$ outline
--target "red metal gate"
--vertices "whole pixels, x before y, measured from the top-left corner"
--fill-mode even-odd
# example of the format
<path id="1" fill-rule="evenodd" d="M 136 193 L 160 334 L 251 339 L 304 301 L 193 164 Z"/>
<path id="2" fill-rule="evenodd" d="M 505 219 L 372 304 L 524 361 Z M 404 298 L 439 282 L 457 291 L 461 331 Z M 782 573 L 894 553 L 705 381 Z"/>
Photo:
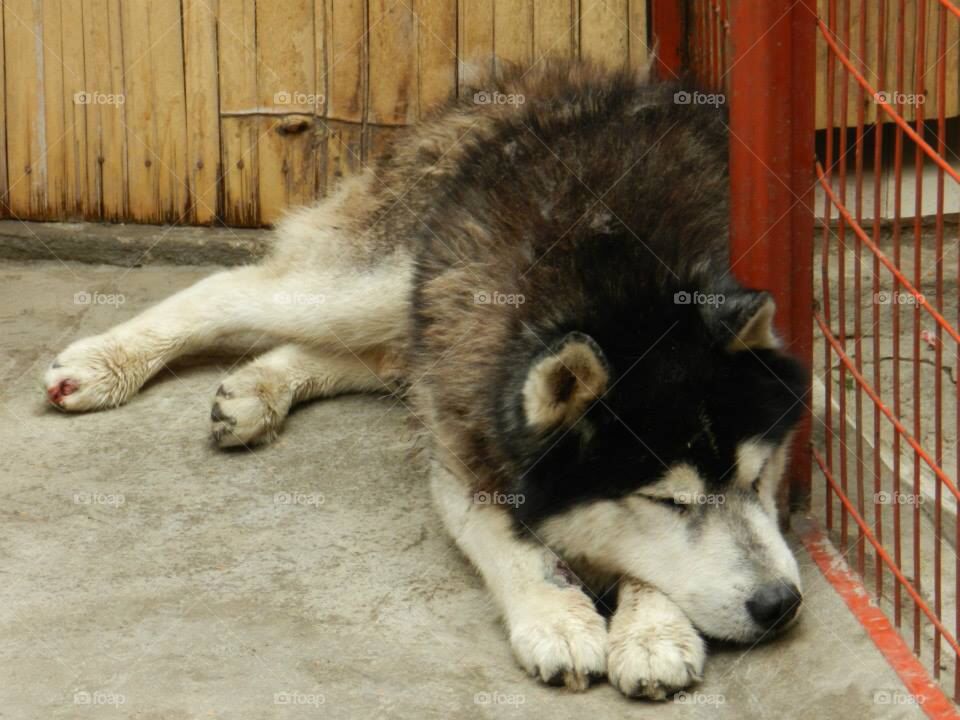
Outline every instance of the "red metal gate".
<path id="1" fill-rule="evenodd" d="M 662 53 L 658 71 L 667 78 L 688 69 L 707 88 L 725 92 L 730 104 L 732 267 L 742 282 L 772 290 L 778 303 L 780 329 L 793 351 L 813 367 L 812 428 L 804 428 L 797 441 L 790 497 L 792 508 L 806 508 L 825 525 L 840 550 L 872 590 L 874 602 L 885 611 L 926 667 L 960 699 L 960 606 L 956 601 L 960 577 L 957 468 L 960 463 L 960 384 L 960 339 L 957 300 L 960 266 L 955 215 L 960 208 L 960 97 L 960 7 L 950 0 L 792 0 L 653 0 L 652 30 Z"/>

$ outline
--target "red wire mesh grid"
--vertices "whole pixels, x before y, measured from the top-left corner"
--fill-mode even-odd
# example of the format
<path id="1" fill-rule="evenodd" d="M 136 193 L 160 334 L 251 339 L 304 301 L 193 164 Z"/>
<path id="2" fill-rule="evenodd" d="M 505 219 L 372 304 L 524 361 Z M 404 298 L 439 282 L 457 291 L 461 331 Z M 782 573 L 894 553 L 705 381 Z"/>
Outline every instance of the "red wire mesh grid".
<path id="1" fill-rule="evenodd" d="M 686 0 L 683 12 L 669 17 L 662 1 L 653 0 L 653 30 L 661 47 L 683 49 L 670 73 L 678 72 L 680 60 L 704 87 L 731 96 L 732 257 L 752 284 L 773 288 L 782 312 L 784 300 L 800 310 L 780 327 L 801 357 L 814 345 L 813 443 L 803 443 L 793 488 L 794 507 L 809 505 L 919 658 L 960 700 L 960 607 L 956 602 L 960 580 L 957 468 L 960 463 L 960 385 L 960 340 L 957 289 L 960 279 L 957 222 L 960 199 L 960 11 L 954 0 L 765 0 Z M 799 204 L 801 222 L 777 229 L 777 221 L 753 218 L 778 194 L 787 213 Z M 801 221 L 807 206 L 806 179 L 817 193 L 818 231 Z M 758 180 L 792 175 L 792 182 L 757 191 Z M 810 453 L 824 481 L 811 483 Z M 815 171 L 805 178 L 804 158 L 814 159 Z M 743 158 L 763 168 L 750 177 Z M 737 103 L 737 92 L 751 89 L 750 101 Z M 792 12 L 797 17 L 788 28 L 781 20 Z M 786 123 L 791 138 L 774 133 Z M 761 234 L 767 251 L 754 249 Z M 775 268 L 779 256 L 791 267 Z M 813 273 L 813 252 L 820 270 Z"/>
<path id="2" fill-rule="evenodd" d="M 821 505 L 827 528 L 837 532 L 839 544 L 863 577 L 873 576 L 873 593 L 938 679 L 952 664 L 954 699 L 960 697 L 957 590 L 960 573 L 956 472 L 958 411 L 956 373 L 960 335 L 957 330 L 956 283 L 960 270 L 956 257 L 956 230 L 947 245 L 947 206 L 960 186 L 960 173 L 951 165 L 948 118 L 957 115 L 957 39 L 960 11 L 947 0 L 824 0 L 815 24 L 825 55 L 825 124 L 816 170 L 822 197 L 819 302 L 813 317 L 821 335 L 824 440 L 812 453 L 826 481 Z M 955 268 L 954 283 L 946 282 L 947 266 Z M 945 367 L 946 353 L 952 354 L 953 368 Z"/>

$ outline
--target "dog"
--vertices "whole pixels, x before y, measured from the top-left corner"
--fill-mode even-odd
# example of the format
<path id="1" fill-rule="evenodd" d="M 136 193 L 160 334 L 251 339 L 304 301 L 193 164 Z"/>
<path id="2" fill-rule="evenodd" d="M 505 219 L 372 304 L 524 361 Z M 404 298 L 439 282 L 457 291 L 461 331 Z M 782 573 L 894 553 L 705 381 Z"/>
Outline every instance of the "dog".
<path id="1" fill-rule="evenodd" d="M 214 274 L 106 333 L 75 342 L 58 355 L 43 378 L 48 402 L 67 412 L 99 410 L 125 404 L 151 376 L 179 357 L 213 349 L 255 350 L 259 356 L 226 377 L 213 400 L 210 433 L 219 447 L 250 446 L 275 439 L 291 406 L 311 399 L 388 388 L 406 393 L 429 447 L 430 484 L 438 512 L 451 536 L 484 578 L 505 623 L 516 659 L 532 676 L 579 692 L 604 675 L 626 696 L 662 699 L 702 678 L 706 637 L 753 643 L 777 634 L 796 620 L 802 600 L 797 564 L 778 527 L 775 500 L 808 383 L 806 370 L 785 352 L 773 329 L 774 305 L 769 293 L 744 287 L 733 278 L 728 255 L 727 136 L 721 109 L 676 101 L 677 88 L 629 70 L 604 70 L 585 62 L 550 59 L 528 68 L 500 65 L 409 131 L 369 167 L 314 206 L 294 211 L 278 224 L 272 249 L 261 263 Z M 595 601 L 609 587 L 617 602 L 609 620 Z"/>

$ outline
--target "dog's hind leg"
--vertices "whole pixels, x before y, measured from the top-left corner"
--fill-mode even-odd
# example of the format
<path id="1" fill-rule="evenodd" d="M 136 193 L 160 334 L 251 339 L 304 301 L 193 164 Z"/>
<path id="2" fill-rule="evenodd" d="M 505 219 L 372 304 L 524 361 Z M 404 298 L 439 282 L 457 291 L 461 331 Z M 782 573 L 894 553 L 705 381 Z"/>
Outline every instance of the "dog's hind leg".
<path id="1" fill-rule="evenodd" d="M 399 252 L 362 271 L 346 266 L 326 268 L 275 266 L 269 263 L 217 273 L 174 295 L 136 317 L 100 335 L 79 340 L 60 353 L 43 378 L 49 400 L 65 411 L 82 411 L 113 407 L 127 402 L 149 378 L 178 356 L 223 349 L 259 352 L 287 341 L 356 353 L 404 338 L 410 275 L 409 260 Z"/>
<path id="2" fill-rule="evenodd" d="M 245 306 L 261 302 L 265 289 L 274 286 L 262 266 L 251 266 L 214 274 L 175 294 L 137 316 L 101 334 L 76 341 L 60 353 L 45 373 L 44 381 L 49 401 L 65 411 L 84 411 L 118 406 L 128 401 L 146 381 L 166 365 L 180 356 L 209 349 L 223 338 L 224 330 L 231 327 L 241 317 Z M 245 343 L 243 350 L 256 349 L 257 335 L 254 331 L 235 338 L 236 344 Z"/>
<path id="3" fill-rule="evenodd" d="M 631 578 L 621 580 L 618 597 L 618 606 L 610 625 L 610 649 L 607 662 L 609 681 L 629 697 L 643 697 L 656 700 L 664 700 L 675 691 L 683 689 L 701 678 L 705 659 L 705 643 L 681 609 L 670 599 L 654 587 Z"/>
<path id="4" fill-rule="evenodd" d="M 344 350 L 340 353 L 294 344 L 283 344 L 271 350 L 229 375 L 217 390 L 211 413 L 212 437 L 220 447 L 247 446 L 269 442 L 276 437 L 286 416 L 293 405 L 312 399 L 353 392 L 391 391 L 400 377 L 393 353 L 383 349 L 362 350 L 355 355 Z"/>
<path id="5" fill-rule="evenodd" d="M 447 528 L 461 549 L 483 576 L 507 624 L 514 653 L 522 666 L 532 675 L 550 684 L 564 684 L 571 690 L 582 691 L 588 687 L 592 678 L 604 676 L 608 634 L 605 620 L 596 610 L 590 598 L 558 568 L 558 559 L 549 549 L 532 540 L 518 539 L 507 509 L 491 503 L 492 497 L 484 493 L 474 494 L 467 485 L 437 461 L 433 461 L 431 483 L 435 501 Z"/>

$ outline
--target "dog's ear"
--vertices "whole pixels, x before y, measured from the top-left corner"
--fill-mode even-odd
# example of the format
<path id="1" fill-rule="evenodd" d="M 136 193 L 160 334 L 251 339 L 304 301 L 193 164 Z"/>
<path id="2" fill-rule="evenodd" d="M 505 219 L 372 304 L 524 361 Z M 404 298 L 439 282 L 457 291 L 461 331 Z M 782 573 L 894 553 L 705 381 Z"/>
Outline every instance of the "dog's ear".
<path id="1" fill-rule="evenodd" d="M 723 302 L 711 308 L 707 307 L 708 316 L 704 318 L 730 353 L 748 350 L 764 350 L 780 348 L 781 344 L 775 333 L 773 323 L 776 306 L 770 294 L 762 291 L 744 290 L 723 296 Z"/>
<path id="2" fill-rule="evenodd" d="M 548 430 L 556 427 L 575 423 L 593 402 L 600 397 L 607 387 L 610 375 L 607 361 L 602 351 L 595 341 L 587 335 L 577 332 L 570 332 L 553 345 L 548 352 L 537 357 L 530 365 L 523 388 L 523 406 L 527 423 L 538 430 Z"/>
<path id="3" fill-rule="evenodd" d="M 775 333 L 773 323 L 776 307 L 773 299 L 767 292 L 750 292 L 739 296 L 739 301 L 734 306 L 734 315 L 733 336 L 727 347 L 732 352 L 747 350 L 776 349 L 780 347 L 780 342 Z"/>

